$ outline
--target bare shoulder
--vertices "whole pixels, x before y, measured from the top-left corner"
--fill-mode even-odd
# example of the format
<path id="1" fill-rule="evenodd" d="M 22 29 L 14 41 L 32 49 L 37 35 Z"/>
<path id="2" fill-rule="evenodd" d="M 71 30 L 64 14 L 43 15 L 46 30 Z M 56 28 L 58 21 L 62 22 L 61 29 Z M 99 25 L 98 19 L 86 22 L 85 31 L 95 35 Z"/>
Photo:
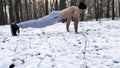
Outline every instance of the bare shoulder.
<path id="1" fill-rule="evenodd" d="M 65 9 L 61 10 L 62 11 L 68 11 L 72 10 L 72 11 L 77 9 L 77 7 L 76 6 L 72 6 L 70 7 L 69 7 Z"/>
<path id="2" fill-rule="evenodd" d="M 76 8 L 78 8 L 76 6 L 73 6 L 69 7 L 61 11 L 61 13 L 62 19 L 67 18 L 74 16 L 74 12 L 76 12 Z"/>
<path id="3" fill-rule="evenodd" d="M 74 6 L 70 6 L 72 7 L 65 8 L 68 10 L 73 10 Z"/>
<path id="4" fill-rule="evenodd" d="M 72 6 L 70 7 L 74 9 L 75 10 L 79 8 L 76 6 Z"/>

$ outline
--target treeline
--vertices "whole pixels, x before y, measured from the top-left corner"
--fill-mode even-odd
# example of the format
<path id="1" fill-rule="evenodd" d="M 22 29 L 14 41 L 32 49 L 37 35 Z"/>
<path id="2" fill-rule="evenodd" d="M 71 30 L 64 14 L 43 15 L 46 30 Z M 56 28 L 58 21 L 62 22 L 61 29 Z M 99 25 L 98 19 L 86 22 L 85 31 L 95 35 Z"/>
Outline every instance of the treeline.
<path id="1" fill-rule="evenodd" d="M 4 18 L 4 19 L 0 21 L 1 24 L 5 24 L 13 22 L 17 22 L 18 24 L 18 22 L 30 20 L 35 19 L 41 17 L 45 15 L 44 2 L 44 0 L 1 0 L 1 2 L 0 2 L 2 5 L 0 7 L 2 7 L 3 12 L 0 13 L 4 15 L 0 16 L 0 17 Z"/>
<path id="2" fill-rule="evenodd" d="M 87 19 L 91 19 L 96 18 L 94 19 L 99 20 L 101 18 L 111 18 L 113 20 L 116 18 L 120 17 L 120 0 L 87 0 L 86 2 L 88 6 L 88 8 Z"/>
<path id="3" fill-rule="evenodd" d="M 18 23 L 24 21 L 35 19 L 42 17 L 48 14 L 52 11 L 55 10 L 60 10 L 65 8 L 66 7 L 65 2 L 65 0 L 0 0 L 0 24 L 9 24 L 13 22 Z"/>
<path id="4" fill-rule="evenodd" d="M 81 14 L 81 20 L 89 20 L 94 19 L 99 20 L 101 18 L 111 18 L 113 20 L 117 18 L 118 17 L 120 17 L 120 1 L 118 0 L 0 0 L 0 24 L 8 24 L 13 22 L 18 23 L 24 21 L 35 19 L 39 18 L 48 14 L 52 11 L 55 10 L 61 10 L 65 8 L 71 6 L 80 4 L 78 3 L 81 2 L 87 3 L 86 4 L 88 8 L 87 9 L 87 14 Z"/>

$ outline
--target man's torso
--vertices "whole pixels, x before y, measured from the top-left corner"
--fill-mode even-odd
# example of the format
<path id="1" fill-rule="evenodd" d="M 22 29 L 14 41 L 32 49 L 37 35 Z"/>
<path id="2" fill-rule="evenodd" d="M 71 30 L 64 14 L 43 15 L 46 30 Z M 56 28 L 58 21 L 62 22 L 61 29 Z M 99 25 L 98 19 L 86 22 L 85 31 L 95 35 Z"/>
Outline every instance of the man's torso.
<path id="1" fill-rule="evenodd" d="M 73 17 L 75 12 L 78 12 L 79 15 L 79 13 L 78 10 L 79 12 L 78 8 L 79 7 L 73 6 L 68 8 L 67 8 L 61 11 L 60 10 L 62 19 Z"/>

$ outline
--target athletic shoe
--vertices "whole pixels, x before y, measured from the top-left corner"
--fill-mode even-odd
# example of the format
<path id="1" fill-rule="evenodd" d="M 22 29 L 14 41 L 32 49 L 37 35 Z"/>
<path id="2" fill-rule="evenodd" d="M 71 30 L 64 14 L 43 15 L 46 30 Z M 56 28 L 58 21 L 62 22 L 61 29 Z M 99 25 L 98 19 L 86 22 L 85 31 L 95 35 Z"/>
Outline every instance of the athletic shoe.
<path id="1" fill-rule="evenodd" d="M 19 32 L 19 27 L 14 23 L 12 23 L 11 26 L 11 32 L 13 36 L 18 36 L 18 35 L 20 31 Z"/>

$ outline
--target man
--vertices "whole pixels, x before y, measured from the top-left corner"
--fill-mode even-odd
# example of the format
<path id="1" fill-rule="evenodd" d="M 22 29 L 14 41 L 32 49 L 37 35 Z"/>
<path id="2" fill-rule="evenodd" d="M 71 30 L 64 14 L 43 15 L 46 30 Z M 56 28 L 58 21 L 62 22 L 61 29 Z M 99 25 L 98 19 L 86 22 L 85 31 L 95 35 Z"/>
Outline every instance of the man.
<path id="1" fill-rule="evenodd" d="M 52 12 L 48 15 L 44 17 L 40 18 L 36 20 L 34 20 L 23 22 L 16 24 L 12 23 L 11 26 L 11 32 L 13 36 L 17 36 L 18 34 L 16 33 L 19 33 L 19 28 L 26 28 L 30 27 L 37 28 L 41 28 L 46 26 L 51 25 L 56 23 L 62 19 L 67 19 L 67 21 L 66 28 L 69 33 L 69 28 L 70 22 L 73 16 L 74 20 L 74 25 L 75 33 L 78 33 L 78 29 L 79 15 L 80 13 L 84 13 L 86 8 L 87 8 L 85 4 L 81 2 L 79 5 L 80 6 L 72 6 L 60 11 L 54 11 Z"/>

